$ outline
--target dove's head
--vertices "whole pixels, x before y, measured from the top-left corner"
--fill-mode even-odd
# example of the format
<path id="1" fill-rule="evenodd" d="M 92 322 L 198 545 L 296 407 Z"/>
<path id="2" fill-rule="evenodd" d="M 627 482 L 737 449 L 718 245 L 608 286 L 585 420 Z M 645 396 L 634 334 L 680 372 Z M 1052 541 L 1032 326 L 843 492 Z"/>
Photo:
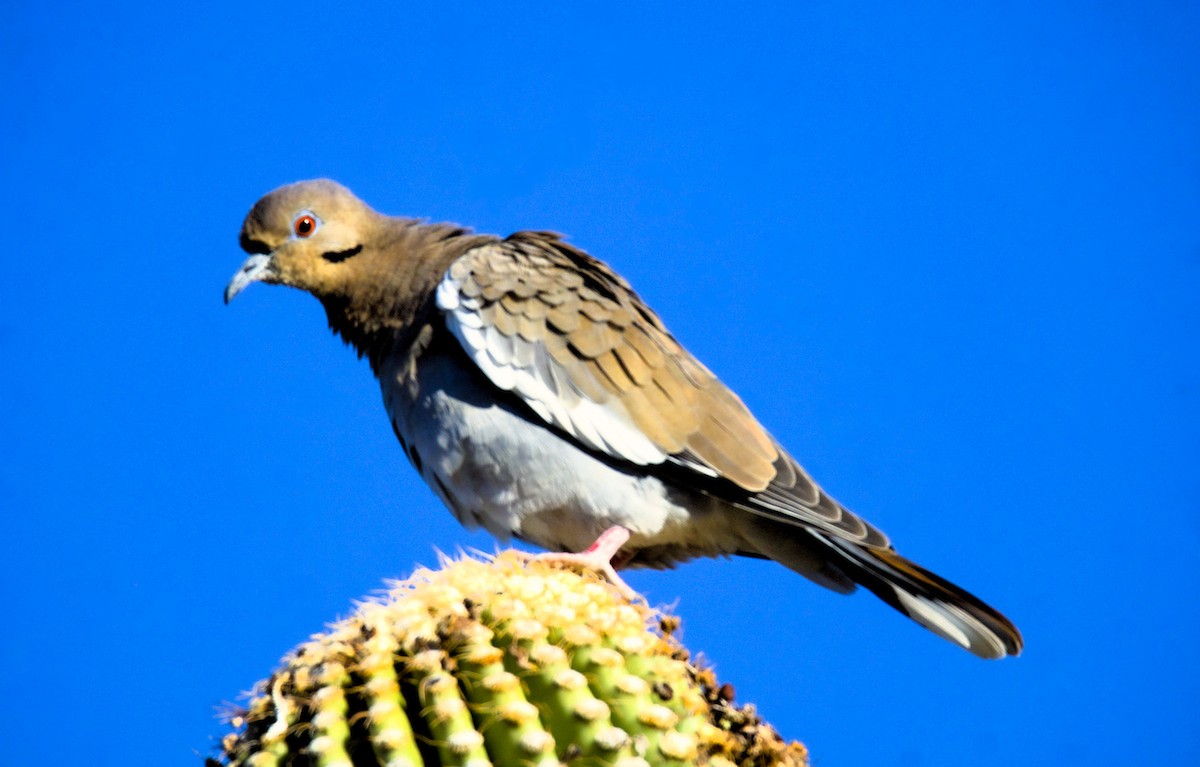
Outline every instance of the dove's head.
<path id="1" fill-rule="evenodd" d="M 391 346 L 396 334 L 411 328 L 431 305 L 436 288 L 448 266 L 470 248 L 498 240 L 490 235 L 478 235 L 452 224 L 429 224 L 415 219 L 386 216 L 376 212 L 344 187 L 330 180 L 311 180 L 280 187 L 258 200 L 246 217 L 239 237 L 242 248 L 250 254 L 224 290 L 227 304 L 251 282 L 287 285 L 309 292 L 322 302 L 331 328 L 376 364 Z"/>
<path id="2" fill-rule="evenodd" d="M 258 281 L 300 288 L 320 297 L 337 294 L 354 275 L 349 262 L 361 254 L 369 235 L 383 218 L 341 185 L 325 179 L 293 183 L 274 190 L 258 201 L 245 218 L 240 235 L 241 248 L 251 254 L 231 280 L 225 291 L 225 302 L 229 302 L 250 283 Z"/>

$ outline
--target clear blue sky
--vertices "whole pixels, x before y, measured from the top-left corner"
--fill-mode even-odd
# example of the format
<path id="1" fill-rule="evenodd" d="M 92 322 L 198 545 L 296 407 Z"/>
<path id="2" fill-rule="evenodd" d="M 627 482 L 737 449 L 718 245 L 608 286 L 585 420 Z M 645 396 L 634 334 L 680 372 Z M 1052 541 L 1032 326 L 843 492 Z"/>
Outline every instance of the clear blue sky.
<path id="1" fill-rule="evenodd" d="M 235 236 L 246 210 L 264 191 L 299 178 L 333 176 L 382 211 L 456 221 L 490 232 L 554 228 L 623 272 L 694 352 L 728 382 L 834 495 L 885 528 L 903 552 L 997 604 L 1026 632 L 1025 656 L 986 664 L 914 627 L 870 596 L 837 597 L 770 563 L 730 559 L 629 576 L 656 603 L 676 603 L 689 643 L 787 736 L 807 742 L 819 767 L 1198 764 L 1200 452 L 1200 10 L 1195 3 L 781 3 L 776 6 L 597 4 L 368 3 L 344 12 L 325 2 L 79 5 L 14 2 L 0 27 L 0 182 L 5 298 L 1 305 L 0 460 L 0 767 L 46 764 L 196 765 L 223 731 L 213 711 L 267 673 L 285 651 L 389 579 L 464 545 L 492 549 L 489 538 L 461 530 L 403 460 L 367 367 L 328 333 L 318 303 L 298 292 L 256 285 L 227 309 L 220 292 L 242 259 Z"/>

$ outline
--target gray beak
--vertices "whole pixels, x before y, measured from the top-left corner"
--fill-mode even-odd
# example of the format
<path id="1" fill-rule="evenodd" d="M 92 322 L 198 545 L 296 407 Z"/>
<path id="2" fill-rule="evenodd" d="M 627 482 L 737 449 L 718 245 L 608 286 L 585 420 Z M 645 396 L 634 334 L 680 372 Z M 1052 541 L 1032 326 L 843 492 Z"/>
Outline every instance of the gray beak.
<path id="1" fill-rule="evenodd" d="M 224 293 L 224 300 L 227 304 L 248 285 L 253 282 L 260 281 L 274 276 L 269 254 L 254 254 L 247 259 L 229 282 Z"/>

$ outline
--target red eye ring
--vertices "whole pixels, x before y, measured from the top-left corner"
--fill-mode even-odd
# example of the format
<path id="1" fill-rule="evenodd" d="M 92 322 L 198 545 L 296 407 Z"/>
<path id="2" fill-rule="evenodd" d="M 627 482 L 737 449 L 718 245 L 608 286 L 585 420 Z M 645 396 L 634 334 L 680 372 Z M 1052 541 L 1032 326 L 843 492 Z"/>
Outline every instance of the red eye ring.
<path id="1" fill-rule="evenodd" d="M 294 222 L 293 229 L 295 235 L 302 238 L 306 238 L 312 235 L 315 231 L 317 227 L 317 223 L 314 217 L 308 214 L 299 216 Z"/>

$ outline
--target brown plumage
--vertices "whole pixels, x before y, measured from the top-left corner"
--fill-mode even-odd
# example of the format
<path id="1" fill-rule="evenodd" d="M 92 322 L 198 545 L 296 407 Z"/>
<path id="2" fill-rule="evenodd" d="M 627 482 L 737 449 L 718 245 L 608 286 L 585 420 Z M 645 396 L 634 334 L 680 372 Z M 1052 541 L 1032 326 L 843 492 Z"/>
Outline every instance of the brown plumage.
<path id="1" fill-rule="evenodd" d="M 516 536 L 553 550 L 582 551 L 595 539 L 605 564 L 619 546 L 623 564 L 663 567 L 700 555 L 739 554 L 772 558 L 822 585 L 847 593 L 860 583 L 918 623 L 983 657 L 1001 657 L 1021 651 L 1021 634 L 1004 617 L 971 595 L 895 553 L 886 535 L 828 496 L 718 379 L 680 345 L 622 277 L 552 232 L 526 231 L 502 239 L 450 226 L 380 215 L 333 181 L 290 184 L 267 195 L 249 212 L 240 235 L 243 248 L 252 254 L 227 287 L 227 302 L 253 280 L 288 285 L 310 292 L 322 302 L 331 327 L 367 359 L 379 380 L 392 426 L 415 467 L 463 524 L 484 527 L 500 537 Z"/>

